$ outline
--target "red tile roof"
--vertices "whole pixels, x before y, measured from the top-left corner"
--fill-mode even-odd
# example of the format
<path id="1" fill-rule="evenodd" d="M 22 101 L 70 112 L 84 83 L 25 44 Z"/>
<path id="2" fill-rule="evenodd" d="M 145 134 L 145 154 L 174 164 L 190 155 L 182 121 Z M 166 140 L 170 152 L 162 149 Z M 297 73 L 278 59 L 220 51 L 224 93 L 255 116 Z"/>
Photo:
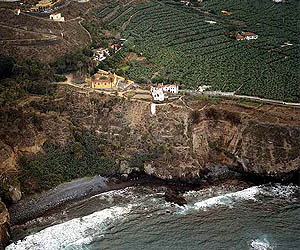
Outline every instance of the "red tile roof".
<path id="1" fill-rule="evenodd" d="M 245 38 L 245 37 L 238 33 L 235 35 L 235 36 L 237 40 L 244 40 Z"/>
<path id="2" fill-rule="evenodd" d="M 242 32 L 242 35 L 245 36 L 256 36 L 256 34 L 252 32 Z"/>

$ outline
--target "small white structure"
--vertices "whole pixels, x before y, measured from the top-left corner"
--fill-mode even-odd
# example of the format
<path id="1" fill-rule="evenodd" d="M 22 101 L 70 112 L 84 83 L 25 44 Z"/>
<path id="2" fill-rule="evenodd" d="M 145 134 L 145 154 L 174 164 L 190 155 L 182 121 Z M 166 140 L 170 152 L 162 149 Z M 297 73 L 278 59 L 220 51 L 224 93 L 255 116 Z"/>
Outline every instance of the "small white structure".
<path id="1" fill-rule="evenodd" d="M 283 46 L 282 44 L 281 47 L 292 46 L 293 46 L 293 44 L 289 42 L 284 42 Z"/>
<path id="2" fill-rule="evenodd" d="M 189 1 L 181 0 L 180 2 L 187 6 L 191 5 L 190 4 L 190 2 Z"/>
<path id="3" fill-rule="evenodd" d="M 165 98 L 164 93 L 162 88 L 158 88 L 154 87 L 151 86 L 150 93 L 151 91 L 152 96 L 154 101 L 158 101 L 160 102 L 164 101 Z"/>
<path id="4" fill-rule="evenodd" d="M 202 85 L 198 87 L 197 91 L 202 93 L 211 87 L 210 85 Z"/>
<path id="5" fill-rule="evenodd" d="M 154 115 L 156 114 L 156 104 L 152 103 L 151 104 L 151 114 Z"/>
<path id="6" fill-rule="evenodd" d="M 273 0 L 273 2 L 278 3 L 288 2 L 288 0 Z"/>
<path id="7" fill-rule="evenodd" d="M 50 20 L 56 21 L 63 22 L 65 21 L 64 17 L 61 16 L 61 13 L 57 13 L 55 14 L 51 14 L 50 16 Z"/>
<path id="8" fill-rule="evenodd" d="M 15 15 L 20 15 L 21 11 L 20 9 L 15 9 L 14 11 Z"/>
<path id="9" fill-rule="evenodd" d="M 110 56 L 109 50 L 107 49 L 99 48 L 101 49 L 96 50 L 95 54 L 94 52 L 94 56 L 93 60 L 95 61 L 99 61 L 100 62 L 104 60 L 109 56 Z"/>
<path id="10" fill-rule="evenodd" d="M 252 32 L 242 32 L 241 35 L 247 40 L 251 40 L 258 39 L 258 35 Z"/>
<path id="11" fill-rule="evenodd" d="M 206 23 L 212 24 L 216 24 L 218 22 L 215 21 L 205 20 Z"/>

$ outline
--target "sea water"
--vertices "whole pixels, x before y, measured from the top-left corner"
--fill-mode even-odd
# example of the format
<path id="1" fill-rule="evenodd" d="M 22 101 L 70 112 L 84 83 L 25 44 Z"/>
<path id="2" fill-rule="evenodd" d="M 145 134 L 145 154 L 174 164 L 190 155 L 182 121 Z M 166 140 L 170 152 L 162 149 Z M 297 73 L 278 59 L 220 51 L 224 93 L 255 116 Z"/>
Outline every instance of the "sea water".
<path id="1" fill-rule="evenodd" d="M 273 249 L 288 250 L 295 250 L 300 249 L 300 209 L 299 186 L 274 184 L 257 186 L 243 189 L 237 187 L 217 186 L 197 191 L 190 191 L 183 194 L 187 201 L 187 205 L 181 206 L 166 202 L 164 198 L 165 188 L 132 187 L 121 190 L 113 191 L 97 195 L 83 201 L 73 204 L 57 215 L 54 225 L 41 226 L 38 220 L 33 221 L 31 234 L 7 247 L 6 250 L 65 249 L 110 249 L 151 250 L 166 249 L 229 250 L 241 250 L 246 249 L 269 250 Z"/>

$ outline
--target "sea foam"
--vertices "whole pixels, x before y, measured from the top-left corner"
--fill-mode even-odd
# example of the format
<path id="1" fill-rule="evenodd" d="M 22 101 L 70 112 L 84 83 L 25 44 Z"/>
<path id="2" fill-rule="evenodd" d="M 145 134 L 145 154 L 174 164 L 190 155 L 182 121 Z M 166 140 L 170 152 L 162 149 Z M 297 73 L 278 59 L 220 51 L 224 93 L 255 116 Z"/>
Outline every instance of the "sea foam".
<path id="1" fill-rule="evenodd" d="M 249 249 L 262 250 L 272 250 L 274 249 L 269 242 L 265 239 L 261 240 L 262 239 L 256 239 L 251 242 L 251 248 Z"/>
<path id="2" fill-rule="evenodd" d="M 218 206 L 223 205 L 228 207 L 232 207 L 234 203 L 240 200 L 251 200 L 256 201 L 256 195 L 259 194 L 260 190 L 259 186 L 255 186 L 240 191 L 228 193 L 226 194 L 220 195 L 196 202 L 192 204 L 189 204 L 185 206 L 180 209 L 180 213 L 184 214 L 190 210 L 206 210 L 209 208 Z"/>
<path id="3" fill-rule="evenodd" d="M 103 237 L 103 234 L 109 225 L 124 218 L 124 215 L 128 214 L 131 210 L 131 204 L 126 207 L 119 207 L 117 206 L 99 211 L 84 217 L 73 219 L 64 223 L 49 227 L 35 234 L 30 235 L 19 241 L 8 246 L 5 250 L 36 250 L 45 249 L 49 250 L 66 249 L 71 249 L 76 246 L 80 246 L 89 244 L 98 237 Z"/>

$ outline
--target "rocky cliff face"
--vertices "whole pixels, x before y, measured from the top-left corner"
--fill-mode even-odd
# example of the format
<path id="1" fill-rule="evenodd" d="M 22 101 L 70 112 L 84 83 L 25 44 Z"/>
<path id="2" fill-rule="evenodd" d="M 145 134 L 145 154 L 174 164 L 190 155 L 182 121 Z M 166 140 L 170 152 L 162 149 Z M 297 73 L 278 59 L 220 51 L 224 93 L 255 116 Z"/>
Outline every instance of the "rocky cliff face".
<path id="1" fill-rule="evenodd" d="M 104 154 L 127 163 L 134 168 L 143 166 L 146 172 L 159 178 L 166 179 L 179 179 L 184 180 L 200 178 L 203 172 L 211 163 L 224 164 L 246 172 L 264 176 L 281 177 L 288 173 L 299 170 L 300 158 L 300 111 L 296 109 L 276 107 L 265 105 L 249 104 L 245 105 L 231 101 L 224 101 L 218 104 L 212 104 L 208 101 L 191 99 L 183 103 L 179 101 L 169 104 L 156 105 L 157 114 L 152 116 L 150 110 L 150 104 L 143 102 L 132 102 L 115 97 L 101 95 L 97 93 L 72 90 L 65 88 L 60 88 L 54 97 L 32 102 L 27 110 L 22 108 L 22 115 L 17 120 L 17 129 L 5 131 L 1 133 L 0 169 L 3 174 L 17 173 L 21 170 L 18 159 L 22 156 L 30 157 L 38 152 L 43 151 L 44 142 L 50 141 L 63 147 L 67 146 L 74 138 L 74 130 L 88 130 L 94 132 L 106 142 L 98 148 Z M 21 197 L 16 194 L 14 200 Z"/>
<path id="2" fill-rule="evenodd" d="M 51 142 L 66 148 L 74 139 L 74 130 L 92 131 L 105 142 L 99 146 L 99 150 L 105 155 L 121 162 L 120 173 L 126 175 L 133 171 L 142 170 L 149 174 L 162 179 L 177 179 L 185 181 L 198 180 L 210 169 L 211 164 L 229 165 L 231 169 L 260 176 L 272 177 L 280 179 L 289 178 L 289 174 L 299 171 L 300 161 L 300 109 L 277 107 L 266 105 L 259 105 L 255 103 L 240 103 L 224 99 L 221 103 L 213 104 L 208 100 L 188 98 L 185 102 L 179 101 L 168 104 L 156 105 L 156 115 L 151 115 L 149 102 L 132 102 L 116 97 L 102 95 L 98 93 L 66 88 L 59 88 L 56 95 L 51 98 L 44 98 L 38 101 L 34 100 L 21 110 L 16 119 L 12 121 L 14 128 L 1 131 L 0 144 L 0 168 L 2 176 L 17 175 L 22 169 L 19 160 L 21 156 L 32 157 L 38 152 L 43 152 L 43 146 L 45 142 Z M 20 199 L 20 190 L 17 178 L 11 184 L 3 179 L 2 186 L 7 186 L 6 190 L 12 202 Z"/>
<path id="3" fill-rule="evenodd" d="M 8 242 L 10 237 L 9 232 L 9 221 L 10 219 L 8 211 L 4 203 L 0 200 L 0 249 L 4 249 Z"/>
<path id="4" fill-rule="evenodd" d="M 278 178 L 286 178 L 288 173 L 299 170 L 300 162 L 299 140 L 300 138 L 300 127 L 283 124 L 275 124 L 262 122 L 244 114 L 229 112 L 222 110 L 214 109 L 215 115 L 211 120 L 207 116 L 211 113 L 206 111 L 206 119 L 194 126 L 192 135 L 193 139 L 193 151 L 202 159 L 204 164 L 210 161 L 232 166 L 237 168 L 241 167 L 246 172 L 262 176 L 268 176 Z"/>

